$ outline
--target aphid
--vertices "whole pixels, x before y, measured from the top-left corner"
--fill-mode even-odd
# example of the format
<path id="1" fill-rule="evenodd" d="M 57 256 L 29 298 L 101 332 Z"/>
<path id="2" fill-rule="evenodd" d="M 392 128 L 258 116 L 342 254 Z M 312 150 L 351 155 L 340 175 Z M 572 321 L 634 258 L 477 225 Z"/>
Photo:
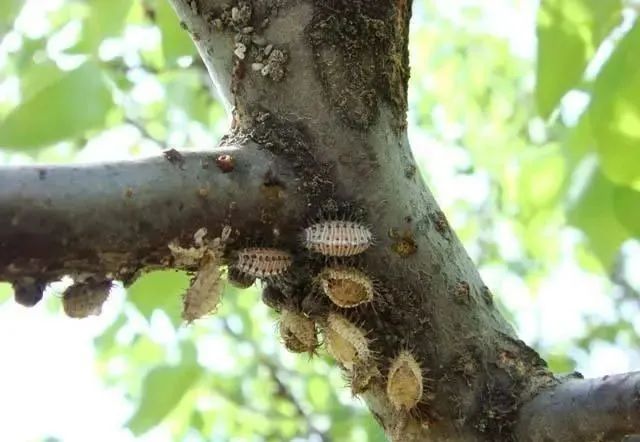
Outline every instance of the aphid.
<path id="1" fill-rule="evenodd" d="M 102 310 L 102 306 L 108 297 L 112 284 L 112 280 L 98 280 L 91 278 L 86 281 L 81 282 L 77 282 L 66 289 L 62 299 L 63 309 L 67 316 L 71 318 L 85 318 L 91 315 L 99 315 Z"/>
<path id="2" fill-rule="evenodd" d="M 304 245 L 309 249 L 315 252 L 328 256 L 350 256 L 359 254 L 365 251 L 373 243 L 373 237 L 370 229 L 363 225 L 352 221 L 328 220 L 311 225 L 304 230 Z"/>
<path id="3" fill-rule="evenodd" d="M 280 317 L 279 328 L 280 335 L 286 348 L 290 351 L 296 353 L 308 352 L 310 354 L 314 352 L 318 345 L 317 333 L 314 321 L 311 319 L 299 313 L 284 308 Z"/>
<path id="4" fill-rule="evenodd" d="M 292 263 L 292 257 L 288 252 L 273 248 L 246 248 L 239 251 L 235 267 L 245 274 L 257 278 L 267 278 L 280 276 L 286 272 Z"/>
<path id="5" fill-rule="evenodd" d="M 396 357 L 390 366 L 387 381 L 387 396 L 394 407 L 399 411 L 407 411 L 413 408 L 419 402 L 422 397 L 423 391 L 422 371 L 418 363 L 410 352 L 403 350 Z"/>
<path id="6" fill-rule="evenodd" d="M 371 280 L 366 274 L 354 268 L 334 267 L 327 267 L 318 276 L 323 291 L 331 300 L 335 304 L 340 307 L 347 308 L 351 308 L 373 300 L 374 290 Z"/>
<path id="7" fill-rule="evenodd" d="M 207 251 L 202 260 L 198 271 L 191 285 L 187 290 L 183 298 L 183 304 L 182 317 L 186 322 L 191 322 L 215 311 L 221 299 L 223 289 L 219 255 L 211 251 Z"/>
<path id="8" fill-rule="evenodd" d="M 324 331 L 328 352 L 340 363 L 348 370 L 352 370 L 355 364 L 368 360 L 370 356 L 367 339 L 364 332 L 358 327 L 350 322 L 344 317 L 336 313 L 329 313 Z"/>

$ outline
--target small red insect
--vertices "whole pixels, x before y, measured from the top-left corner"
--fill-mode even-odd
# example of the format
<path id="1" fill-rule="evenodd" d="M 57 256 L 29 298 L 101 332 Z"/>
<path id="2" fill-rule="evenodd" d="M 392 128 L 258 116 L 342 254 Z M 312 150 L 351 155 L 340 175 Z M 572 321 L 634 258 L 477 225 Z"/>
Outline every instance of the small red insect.
<path id="1" fill-rule="evenodd" d="M 304 232 L 304 242 L 306 247 L 315 252 L 328 256 L 351 256 L 359 254 L 363 252 L 370 247 L 373 242 L 373 236 L 369 228 L 361 224 L 351 221 L 329 220 L 314 224 L 306 228 Z"/>

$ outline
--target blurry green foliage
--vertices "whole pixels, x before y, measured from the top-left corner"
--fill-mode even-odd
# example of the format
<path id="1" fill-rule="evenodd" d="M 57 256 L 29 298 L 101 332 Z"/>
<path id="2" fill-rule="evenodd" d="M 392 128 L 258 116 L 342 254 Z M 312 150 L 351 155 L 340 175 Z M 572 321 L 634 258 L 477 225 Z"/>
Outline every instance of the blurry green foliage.
<path id="1" fill-rule="evenodd" d="M 640 236 L 640 90 L 640 26 L 634 18 L 624 21 L 622 0 L 541 0 L 537 16 L 537 64 L 516 50 L 511 38 L 494 32 L 490 20 L 499 14 L 493 1 L 480 6 L 465 2 L 416 1 L 411 39 L 410 132 L 422 136 L 413 147 L 424 175 L 480 269 L 496 269 L 523 282 L 533 292 L 564 258 L 559 233 L 571 225 L 583 233 L 571 257 L 590 272 L 607 275 L 618 258 L 621 245 Z M 148 434 L 158 425 L 168 428 L 174 440 L 287 440 L 319 434 L 336 441 L 384 441 L 383 432 L 360 402 L 351 398 L 342 375 L 325 354 L 312 358 L 289 354 L 277 343 L 275 317 L 259 300 L 258 289 L 239 290 L 227 287 L 218 313 L 186 327 L 180 320 L 181 296 L 191 276 L 179 271 L 150 271 L 129 288 L 124 309 L 95 340 L 98 373 L 107 384 L 122 391 L 134 406 L 126 426 L 136 435 Z M 130 152 L 139 152 L 149 140 L 157 149 L 168 142 L 191 146 L 214 140 L 225 123 L 222 107 L 211 95 L 208 76 L 188 35 L 165 0 L 69 0 L 45 14 L 51 28 L 43 35 L 12 28 L 23 1 L 4 0 L 0 9 L 0 34 L 20 43 L 7 45 L 6 62 L 0 66 L 0 86 L 16 81 L 15 94 L 0 94 L 0 156 L 73 159 L 74 150 L 112 130 L 135 127 L 139 134 Z M 552 369 L 563 373 L 576 369 L 574 353 L 600 341 L 639 345 L 638 333 L 619 311 L 617 319 L 588 319 L 584 336 L 572 342 L 538 346 Z M 517 323 L 520 312 L 508 311 L 508 293 L 496 293 L 496 301 L 509 320 Z M 62 38 L 69 24 L 79 27 L 70 42 Z M 9 285 L 0 283 L 0 303 L 11 296 Z M 455 182 L 436 175 L 450 166 Z M 568 99 L 572 94 L 585 98 L 582 106 Z M 467 189 L 464 196 L 452 194 L 451 187 Z M 524 2 L 504 2 L 516 8 Z"/>
<path id="2" fill-rule="evenodd" d="M 598 47 L 614 27 L 618 26 L 622 19 L 622 0 L 542 0 L 538 14 L 538 54 L 536 99 L 539 111 L 546 119 L 557 106 L 561 98 L 571 89 L 577 86 L 582 78 L 584 70 Z"/>
<path id="3" fill-rule="evenodd" d="M 26 90 L 26 99 L 11 111 L 0 123 L 0 145 L 9 148 L 30 149 L 57 142 L 82 136 L 86 132 L 103 124 L 108 111 L 113 104 L 111 94 L 104 81 L 102 72 L 96 64 L 88 62 L 73 70 L 62 73 L 51 70 L 51 66 L 36 68 L 39 72 L 26 76 L 34 88 Z M 46 85 L 38 84 L 45 81 Z"/>

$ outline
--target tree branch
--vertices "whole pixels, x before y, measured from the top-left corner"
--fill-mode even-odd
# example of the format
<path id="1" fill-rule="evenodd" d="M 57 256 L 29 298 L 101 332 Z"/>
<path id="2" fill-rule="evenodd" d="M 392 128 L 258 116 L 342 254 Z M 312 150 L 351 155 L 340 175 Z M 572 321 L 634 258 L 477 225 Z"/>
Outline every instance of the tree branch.
<path id="1" fill-rule="evenodd" d="M 296 227 L 291 221 L 299 219 L 303 205 L 296 191 L 296 178 L 286 164 L 254 143 L 241 146 L 226 146 L 216 151 L 190 152 L 165 151 L 163 155 L 133 161 L 77 165 L 50 166 L 40 165 L 0 168 L 0 279 L 16 282 L 26 278 L 41 283 L 52 281 L 66 274 L 88 273 L 106 275 L 129 282 L 139 270 L 149 267 L 166 266 L 172 262 L 167 243 L 178 238 L 191 244 L 193 233 L 202 226 L 208 228 L 211 235 L 218 235 L 223 225 L 231 225 L 242 235 L 275 242 L 274 229 L 289 236 Z"/>
<path id="2" fill-rule="evenodd" d="M 566 442 L 601 441 L 620 441 L 626 435 L 640 432 L 640 371 L 625 374 L 606 376 L 594 379 L 571 379 L 552 388 L 543 391 L 522 407 L 516 429 L 517 441 L 530 442 L 559 441 Z"/>

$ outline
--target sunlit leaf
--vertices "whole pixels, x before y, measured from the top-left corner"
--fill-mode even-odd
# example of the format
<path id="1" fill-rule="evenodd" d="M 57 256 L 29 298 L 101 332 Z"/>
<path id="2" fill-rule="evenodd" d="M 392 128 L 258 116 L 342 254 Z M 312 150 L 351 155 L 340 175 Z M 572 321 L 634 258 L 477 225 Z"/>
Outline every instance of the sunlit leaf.
<path id="1" fill-rule="evenodd" d="M 530 212 L 534 214 L 543 208 L 551 206 L 556 200 L 566 177 L 566 172 L 564 160 L 557 145 L 549 145 L 527 151 L 521 158 L 520 165 L 521 170 L 519 182 L 520 203 L 527 216 Z"/>
<path id="2" fill-rule="evenodd" d="M 180 318 L 182 297 L 189 285 L 190 278 L 185 272 L 169 270 L 167 271 L 155 271 L 145 274 L 139 278 L 128 289 L 128 299 L 148 320 L 156 309 L 163 310 L 170 318 L 175 326 L 181 322 Z"/>
<path id="3" fill-rule="evenodd" d="M 110 37 L 118 35 L 124 27 L 127 15 L 133 3 L 129 0 L 88 0 L 87 2 L 89 9 L 88 15 L 82 25 L 82 33 L 79 42 L 70 50 L 73 52 L 95 52 L 98 48 L 100 44 L 106 37 Z"/>
<path id="4" fill-rule="evenodd" d="M 135 413 L 126 424 L 136 436 L 143 434 L 160 423 L 178 404 L 183 397 L 198 380 L 203 371 L 198 365 L 193 356 L 183 357 L 182 363 L 177 366 L 160 366 L 149 372 L 144 381 L 141 400 Z"/>
<path id="5" fill-rule="evenodd" d="M 174 66 L 179 58 L 185 56 L 196 56 L 196 49 L 187 31 L 181 27 L 174 11 L 167 0 L 155 0 L 155 4 L 156 22 L 159 27 L 162 34 L 162 48 L 167 66 Z"/>
<path id="6" fill-rule="evenodd" d="M 639 238 L 640 238 L 640 191 L 637 191 L 630 188 L 617 186 L 614 191 L 613 198 L 614 210 L 617 218 L 624 227 L 632 234 Z"/>
<path id="7" fill-rule="evenodd" d="M 99 335 L 94 339 L 94 344 L 97 350 L 101 352 L 105 352 L 115 345 L 115 340 L 118 333 L 127 322 L 127 319 L 125 315 L 119 315 L 116 320 L 115 320 Z"/>
<path id="8" fill-rule="evenodd" d="M 315 410 L 324 410 L 328 408 L 331 397 L 330 390 L 331 388 L 325 378 L 314 376 L 307 380 L 307 394 Z"/>
<path id="9" fill-rule="evenodd" d="M 10 283 L 2 282 L 0 282 L 0 304 L 10 299 L 13 295 L 13 291 L 12 287 Z"/>
<path id="10" fill-rule="evenodd" d="M 29 97 L 10 112 L 0 124 L 0 146 L 16 149 L 31 149 L 48 145 L 60 141 L 80 136 L 90 129 L 97 128 L 104 122 L 106 115 L 112 104 L 111 94 L 105 83 L 99 66 L 91 62 L 87 62 L 74 70 L 67 72 L 58 79 Z"/>
<path id="11" fill-rule="evenodd" d="M 591 121 L 604 172 L 613 182 L 634 186 L 640 190 L 640 58 L 637 51 L 640 46 L 640 20 L 633 27 L 618 44 L 616 49 L 602 69 L 596 80 L 590 112 Z"/>
<path id="12" fill-rule="evenodd" d="M 12 25 L 15 18 L 20 11 L 22 6 L 25 2 L 22 0 L 3 0 L 2 5 L 0 9 L 0 36 L 4 34 Z"/>
<path id="13" fill-rule="evenodd" d="M 543 0 L 539 8 L 537 33 L 538 39 L 538 50 L 536 100 L 540 114 L 545 118 L 549 116 L 566 92 L 578 84 L 591 57 L 601 42 L 621 20 L 622 0 Z"/>
<path id="14" fill-rule="evenodd" d="M 574 371 L 576 367 L 576 362 L 570 357 L 565 353 L 553 353 L 545 355 L 545 359 L 551 371 L 555 373 L 565 374 L 570 373 Z"/>
<path id="15" fill-rule="evenodd" d="M 585 233 L 590 247 L 605 269 L 609 269 L 622 243 L 629 237 L 629 233 L 619 221 L 614 210 L 614 200 L 617 186 L 607 179 L 600 171 L 596 170 L 591 176 L 590 180 L 580 194 L 579 198 L 572 205 L 568 211 L 568 220 L 570 224 L 580 229 Z"/>

